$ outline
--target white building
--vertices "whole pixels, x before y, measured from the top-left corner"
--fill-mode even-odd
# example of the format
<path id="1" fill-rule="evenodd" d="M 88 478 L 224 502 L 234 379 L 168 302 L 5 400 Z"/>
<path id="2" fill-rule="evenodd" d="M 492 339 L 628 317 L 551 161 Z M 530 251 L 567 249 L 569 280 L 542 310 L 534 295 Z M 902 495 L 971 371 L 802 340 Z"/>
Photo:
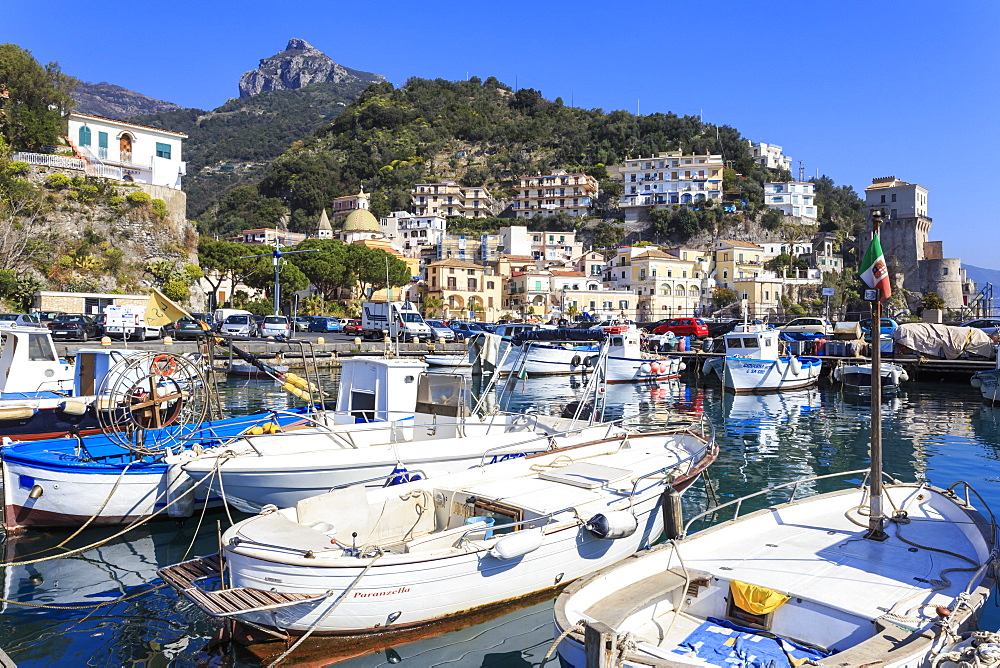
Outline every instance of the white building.
<path id="1" fill-rule="evenodd" d="M 783 154 L 781 146 L 764 143 L 756 143 L 748 140 L 750 145 L 754 161 L 763 167 L 773 169 L 781 169 L 791 171 L 792 158 Z"/>
<path id="2" fill-rule="evenodd" d="M 652 209 L 664 209 L 675 204 L 687 204 L 709 199 L 721 201 L 723 193 L 722 186 L 724 163 L 721 155 L 685 155 L 678 151 L 660 153 L 656 156 L 626 160 L 621 172 L 624 179 L 624 188 L 619 204 L 625 212 L 626 221 L 637 221 L 643 212 Z"/>
<path id="3" fill-rule="evenodd" d="M 762 242 L 758 244 L 764 249 L 764 259 L 771 259 L 783 254 L 787 254 L 793 257 L 800 257 L 813 253 L 813 245 L 811 241 L 803 241 L 791 242 L 781 241 L 779 242 Z"/>
<path id="4" fill-rule="evenodd" d="M 434 247 L 438 246 L 446 232 L 446 218 L 436 215 L 418 215 L 403 211 L 396 211 L 380 219 L 382 230 L 387 240 L 409 257 L 418 257 L 423 246 Z"/>
<path id="5" fill-rule="evenodd" d="M 772 209 L 781 210 L 785 215 L 803 218 L 809 222 L 816 223 L 818 215 L 815 200 L 814 183 L 791 181 L 789 182 L 773 182 L 764 184 L 764 200 L 766 205 Z"/>
<path id="6" fill-rule="evenodd" d="M 873 179 L 872 185 L 865 189 L 866 202 L 865 207 L 868 212 L 874 209 L 882 209 L 884 218 L 893 219 L 923 217 L 927 218 L 927 200 L 928 190 L 923 186 L 906 182 L 893 176 Z"/>
<path id="7" fill-rule="evenodd" d="M 181 158 L 182 141 L 187 138 L 185 134 L 87 114 L 69 113 L 68 118 L 68 137 L 72 145 L 94 169 L 96 175 L 120 180 L 164 186 L 180 190 L 182 177 L 186 172 L 186 164 Z"/>

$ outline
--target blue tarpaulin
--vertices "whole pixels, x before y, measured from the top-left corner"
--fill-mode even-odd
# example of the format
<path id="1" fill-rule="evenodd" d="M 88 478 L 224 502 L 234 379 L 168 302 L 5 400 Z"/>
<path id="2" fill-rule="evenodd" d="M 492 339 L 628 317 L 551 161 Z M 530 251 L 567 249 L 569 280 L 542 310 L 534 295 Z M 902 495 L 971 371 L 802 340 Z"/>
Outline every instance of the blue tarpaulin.
<path id="1" fill-rule="evenodd" d="M 819 660 L 829 655 L 818 650 L 802 646 L 797 643 L 723 620 L 708 618 L 684 640 L 674 652 L 683 655 L 694 655 L 711 665 L 735 668 L 795 668 L 810 660 Z"/>
<path id="2" fill-rule="evenodd" d="M 784 341 L 809 341 L 826 338 L 826 335 L 818 333 L 784 333 L 784 332 L 779 335 L 780 339 Z"/>

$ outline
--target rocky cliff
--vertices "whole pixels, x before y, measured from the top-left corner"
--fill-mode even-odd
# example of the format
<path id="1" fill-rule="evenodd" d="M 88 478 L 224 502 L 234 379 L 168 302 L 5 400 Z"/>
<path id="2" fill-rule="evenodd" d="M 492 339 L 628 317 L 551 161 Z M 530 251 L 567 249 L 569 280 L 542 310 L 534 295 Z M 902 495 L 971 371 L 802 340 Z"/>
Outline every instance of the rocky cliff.
<path id="1" fill-rule="evenodd" d="M 365 82 L 372 83 L 385 81 L 385 77 L 376 74 L 354 70 L 340 65 L 304 40 L 298 39 L 291 39 L 283 51 L 268 58 L 262 59 L 258 68 L 244 73 L 239 81 L 240 97 L 245 98 L 267 91 L 295 89 L 317 82 L 346 83 L 351 82 Z"/>
<path id="2" fill-rule="evenodd" d="M 141 115 L 157 113 L 179 109 L 178 105 L 168 102 L 151 98 L 119 86 L 103 82 L 98 84 L 84 83 L 78 84 L 71 94 L 76 102 L 76 111 L 83 113 L 121 120 Z"/>

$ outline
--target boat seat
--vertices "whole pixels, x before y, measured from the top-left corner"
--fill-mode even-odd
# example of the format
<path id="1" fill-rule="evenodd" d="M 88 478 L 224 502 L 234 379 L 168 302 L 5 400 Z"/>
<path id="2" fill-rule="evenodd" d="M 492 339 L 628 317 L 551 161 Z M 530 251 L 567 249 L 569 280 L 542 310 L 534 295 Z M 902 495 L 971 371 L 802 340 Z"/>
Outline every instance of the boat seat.
<path id="1" fill-rule="evenodd" d="M 683 573 L 671 569 L 650 576 L 618 590 L 614 595 L 603 598 L 585 611 L 586 616 L 616 629 L 625 622 L 629 616 L 638 610 L 659 599 L 664 599 L 670 594 L 684 586 L 685 578 Z M 702 574 L 688 573 L 692 581 Z"/>
<path id="2" fill-rule="evenodd" d="M 428 534 L 412 540 L 405 543 L 405 552 L 409 553 L 414 552 L 432 551 L 448 547 L 454 547 L 461 537 L 471 530 L 470 536 L 477 534 L 489 529 L 487 522 L 478 522 L 468 525 L 463 525 L 442 531 Z"/>

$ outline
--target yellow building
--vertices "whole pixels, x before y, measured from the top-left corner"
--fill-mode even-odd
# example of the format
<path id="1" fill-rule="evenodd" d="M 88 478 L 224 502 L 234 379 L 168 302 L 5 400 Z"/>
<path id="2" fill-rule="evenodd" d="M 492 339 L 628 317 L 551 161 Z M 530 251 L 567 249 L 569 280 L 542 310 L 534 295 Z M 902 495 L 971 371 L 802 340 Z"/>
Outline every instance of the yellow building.
<path id="1" fill-rule="evenodd" d="M 750 317 L 761 317 L 769 315 L 777 315 L 780 311 L 783 280 L 776 277 L 758 277 L 760 278 L 738 279 L 734 281 L 733 288 L 738 298 L 747 300 Z"/>
<path id="2" fill-rule="evenodd" d="M 562 211 L 573 217 L 585 216 L 598 193 L 598 181 L 593 177 L 582 173 L 570 174 L 561 169 L 554 173 L 549 175 L 520 178 L 512 207 L 515 215 L 520 218 L 531 218 L 537 215 L 551 215 Z"/>
<path id="3" fill-rule="evenodd" d="M 443 304 L 443 313 L 434 313 L 445 318 L 468 319 L 470 311 L 476 311 L 480 320 L 491 321 L 498 319 L 502 306 L 502 282 L 500 277 L 496 275 L 486 266 L 455 259 L 446 259 L 427 265 L 427 280 L 421 294 L 421 301 L 426 302 L 429 297 L 439 298 Z"/>
<path id="4" fill-rule="evenodd" d="M 477 218 L 484 218 L 493 215 L 495 202 L 488 190 L 482 186 L 464 187 L 450 181 L 445 182 L 416 184 L 411 191 L 414 209 L 418 216 L 431 216 Z"/>
<path id="5" fill-rule="evenodd" d="M 695 315 L 701 310 L 703 268 L 694 255 L 689 259 L 681 259 L 681 256 L 653 248 L 633 257 L 631 261 L 631 286 L 637 296 L 638 320 L 655 321 L 666 318 Z"/>
<path id="6" fill-rule="evenodd" d="M 735 289 L 734 282 L 740 279 L 748 279 L 762 277 L 765 272 L 763 268 L 764 258 L 764 248 L 751 242 L 728 240 L 719 240 L 716 245 L 715 258 L 715 279 L 719 286 Z"/>

